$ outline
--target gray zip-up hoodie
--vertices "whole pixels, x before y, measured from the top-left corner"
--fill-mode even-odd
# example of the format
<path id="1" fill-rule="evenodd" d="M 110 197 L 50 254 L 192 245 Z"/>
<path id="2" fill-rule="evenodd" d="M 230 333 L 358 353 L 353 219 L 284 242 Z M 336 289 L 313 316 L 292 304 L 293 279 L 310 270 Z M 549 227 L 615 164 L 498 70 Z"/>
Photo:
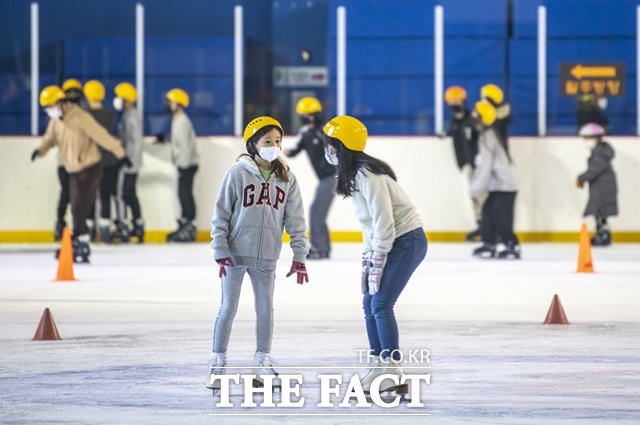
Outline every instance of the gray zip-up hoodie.
<path id="1" fill-rule="evenodd" d="M 183 112 L 173 116 L 171 127 L 171 148 L 172 160 L 176 167 L 184 169 L 198 164 L 198 157 L 196 149 L 196 136 L 191 121 L 186 114 Z"/>
<path id="2" fill-rule="evenodd" d="M 479 146 L 479 153 L 476 159 L 476 168 L 471 181 L 469 190 L 471 198 L 476 198 L 482 195 L 483 192 L 517 192 L 518 188 L 517 177 L 513 166 L 499 140 L 496 132 L 493 127 L 489 127 L 480 135 Z"/>
<path id="3" fill-rule="evenodd" d="M 142 159 L 143 143 L 141 122 L 139 112 L 134 108 L 124 110 L 118 126 L 118 136 L 120 139 L 127 156 L 132 163 L 132 166 L 124 169 L 124 173 L 131 174 L 138 173 L 141 165 Z"/>
<path id="4" fill-rule="evenodd" d="M 212 220 L 212 246 L 215 259 L 231 257 L 234 265 L 253 267 L 268 270 L 275 270 L 282 246 L 282 238 L 284 229 L 290 235 L 294 261 L 304 263 L 308 252 L 308 243 L 306 235 L 305 215 L 301 195 L 297 181 L 293 173 L 289 172 L 289 182 L 284 182 L 273 173 L 266 182 L 260 173 L 257 165 L 251 157 L 242 156 L 225 175 L 218 195 Z"/>

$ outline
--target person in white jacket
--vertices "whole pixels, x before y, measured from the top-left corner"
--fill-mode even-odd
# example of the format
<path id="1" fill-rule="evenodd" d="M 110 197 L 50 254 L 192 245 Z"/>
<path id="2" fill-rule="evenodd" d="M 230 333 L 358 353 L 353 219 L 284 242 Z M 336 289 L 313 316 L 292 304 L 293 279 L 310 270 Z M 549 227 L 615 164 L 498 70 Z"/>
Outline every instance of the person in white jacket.
<path id="1" fill-rule="evenodd" d="M 276 264 L 282 248 L 282 237 L 285 229 L 290 236 L 293 261 L 287 277 L 296 274 L 298 285 L 308 281 L 305 260 L 308 253 L 305 218 L 301 194 L 296 178 L 283 159 L 279 157 L 284 132 L 279 122 L 271 117 L 263 116 L 251 120 L 244 132 L 247 153 L 242 155 L 224 177 L 215 206 L 211 232 L 214 257 L 219 266 L 222 294 L 221 304 L 215 323 L 207 389 L 220 389 L 220 381 L 215 376 L 224 374 L 227 363 L 227 351 L 233 322 L 237 310 L 243 278 L 248 273 L 253 287 L 256 313 L 256 352 L 254 358 L 254 386 L 263 386 L 265 375 L 276 375 L 270 353 L 273 335 L 273 300 Z M 273 386 L 280 386 L 277 378 L 272 381 Z"/>
<path id="2" fill-rule="evenodd" d="M 351 197 L 363 230 L 363 264 L 361 278 L 366 329 L 374 366 L 362 379 L 363 390 L 368 392 L 375 378 L 383 374 L 391 374 L 400 377 L 404 374 L 400 364 L 402 357 L 399 346 L 399 332 L 394 313 L 394 305 L 416 269 L 426 256 L 427 241 L 420 216 L 408 196 L 398 183 L 395 173 L 388 164 L 365 153 L 367 130 L 363 123 L 351 116 L 338 116 L 328 121 L 324 128 L 326 140 L 325 155 L 327 161 L 337 167 L 338 172 L 337 193 L 345 197 Z M 381 382 L 379 390 L 406 393 L 409 386 L 396 384 L 389 378 Z"/>
<path id="3" fill-rule="evenodd" d="M 175 88 L 167 91 L 166 98 L 172 117 L 170 140 L 172 162 L 178 169 L 178 196 L 181 208 L 181 217 L 178 221 L 178 229 L 167 236 L 167 242 L 194 242 L 196 238 L 196 228 L 194 222 L 196 215 L 196 206 L 193 191 L 194 178 L 198 168 L 198 156 L 196 148 L 196 135 L 192 123 L 185 111 L 189 104 L 189 96 L 183 89 Z"/>
<path id="4" fill-rule="evenodd" d="M 479 141 L 479 151 L 476 161 L 476 167 L 470 185 L 470 194 L 471 198 L 478 196 L 484 192 L 488 192 L 488 197 L 483 205 L 481 229 L 483 245 L 473 251 L 473 255 L 482 258 L 520 259 L 521 253 L 519 241 L 513 230 L 514 222 L 514 208 L 518 185 L 514 166 L 510 156 L 501 143 L 496 129 L 494 125 L 496 121 L 496 111 L 492 104 L 486 101 L 476 102 L 475 109 L 481 118 L 482 130 Z M 497 247 L 499 242 L 506 247 L 502 250 L 498 251 Z"/>

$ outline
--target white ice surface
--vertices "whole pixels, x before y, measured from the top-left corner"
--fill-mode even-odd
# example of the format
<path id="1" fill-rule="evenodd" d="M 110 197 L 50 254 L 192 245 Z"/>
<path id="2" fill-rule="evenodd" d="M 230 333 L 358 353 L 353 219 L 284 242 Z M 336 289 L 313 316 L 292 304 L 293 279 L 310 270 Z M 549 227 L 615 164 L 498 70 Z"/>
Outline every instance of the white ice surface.
<path id="1" fill-rule="evenodd" d="M 431 384 L 422 388 L 424 407 L 318 408 L 318 371 L 349 376 L 362 371 L 356 351 L 367 348 L 359 290 L 359 244 L 335 244 L 332 260 L 308 263 L 311 282 L 299 287 L 292 278 L 284 279 L 292 257 L 286 245 L 278 266 L 275 299 L 275 333 L 272 353 L 285 372 L 303 374 L 305 406 L 299 409 L 269 408 L 219 408 L 205 386 L 212 328 L 220 297 L 217 271 L 207 244 L 185 245 L 93 246 L 92 265 L 75 265 L 76 282 L 55 282 L 56 263 L 52 258 L 53 245 L 0 247 L 0 424 L 377 424 L 639 424 L 640 416 L 640 245 L 618 244 L 605 249 L 593 249 L 596 274 L 576 274 L 577 246 L 572 244 L 530 244 L 523 247 L 523 262 L 470 259 L 471 246 L 462 244 L 431 244 L 426 258 L 399 299 L 396 309 L 403 350 L 430 350 Z M 230 366 L 249 366 L 255 347 L 255 324 L 251 287 L 246 281 L 229 348 Z M 31 340 L 45 307 L 50 308 L 63 340 L 47 342 Z M 554 293 L 559 295 L 571 325 L 542 325 Z"/>

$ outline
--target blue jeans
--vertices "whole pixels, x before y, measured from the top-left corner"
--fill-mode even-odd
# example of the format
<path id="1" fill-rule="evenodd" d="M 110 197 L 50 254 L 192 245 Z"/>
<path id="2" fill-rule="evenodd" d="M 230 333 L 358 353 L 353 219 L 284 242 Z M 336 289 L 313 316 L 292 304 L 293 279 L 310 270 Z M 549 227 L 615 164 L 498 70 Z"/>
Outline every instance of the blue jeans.
<path id="1" fill-rule="evenodd" d="M 422 228 L 418 228 L 395 239 L 392 249 L 388 254 L 388 258 L 384 269 L 379 292 L 372 296 L 367 291 L 363 299 L 363 306 L 365 314 L 366 328 L 370 346 L 373 355 L 383 354 L 386 358 L 393 352 L 393 360 L 401 360 L 400 353 L 393 350 L 399 350 L 399 337 L 398 328 L 394 313 L 394 306 L 399 296 L 405 287 L 414 271 L 426 256 L 428 243 Z"/>

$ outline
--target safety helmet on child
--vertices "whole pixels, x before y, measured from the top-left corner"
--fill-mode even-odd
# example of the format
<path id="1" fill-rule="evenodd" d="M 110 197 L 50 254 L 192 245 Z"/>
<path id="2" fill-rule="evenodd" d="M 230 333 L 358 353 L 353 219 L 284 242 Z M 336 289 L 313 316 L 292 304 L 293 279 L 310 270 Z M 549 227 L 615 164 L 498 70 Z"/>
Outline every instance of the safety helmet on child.
<path id="1" fill-rule="evenodd" d="M 284 131 L 280 123 L 275 119 L 271 117 L 267 116 L 259 116 L 247 124 L 244 131 L 244 139 L 245 143 L 257 132 L 264 127 L 271 125 L 277 127 L 280 131 L 282 135 L 284 135 Z"/>
<path id="2" fill-rule="evenodd" d="M 324 133 L 328 136 L 338 140 L 349 150 L 362 152 L 365 148 L 368 134 L 367 129 L 363 123 L 354 117 L 345 115 L 332 118 L 323 128 Z"/>
<path id="3" fill-rule="evenodd" d="M 488 84 L 481 87 L 481 99 L 488 99 L 492 101 L 496 106 L 502 103 L 504 99 L 504 95 L 502 90 L 496 85 L 492 84 Z"/>
<path id="4" fill-rule="evenodd" d="M 496 118 L 496 110 L 492 104 L 485 100 L 482 100 L 475 103 L 475 109 L 480 116 L 482 122 L 484 126 L 489 126 L 495 122 Z"/>
<path id="5" fill-rule="evenodd" d="M 166 95 L 166 99 L 170 101 L 174 102 L 180 105 L 184 108 L 187 108 L 189 104 L 189 96 L 183 89 L 175 88 L 168 91 Z"/>
<path id="6" fill-rule="evenodd" d="M 457 103 L 461 103 L 467 100 L 467 94 L 464 88 L 460 86 L 450 86 L 445 92 L 444 97 L 446 104 Z"/>
<path id="7" fill-rule="evenodd" d="M 297 102 L 296 109 L 296 113 L 301 115 L 306 114 L 313 114 L 322 111 L 322 106 L 318 99 L 311 97 L 303 97 Z"/>
<path id="8" fill-rule="evenodd" d="M 85 83 L 83 88 L 83 92 L 86 98 L 90 100 L 98 101 L 102 101 L 105 96 L 105 87 L 100 81 L 96 80 L 90 80 Z"/>
<path id="9" fill-rule="evenodd" d="M 41 90 L 39 97 L 39 101 L 41 106 L 46 108 L 55 105 L 56 103 L 65 99 L 65 93 L 60 87 L 53 85 L 48 86 Z"/>
<path id="10" fill-rule="evenodd" d="M 132 84 L 127 82 L 124 82 L 119 84 L 115 87 L 114 92 L 116 96 L 121 98 L 126 101 L 133 103 L 137 100 L 137 90 Z"/>
<path id="11" fill-rule="evenodd" d="M 602 137 L 605 133 L 605 128 L 600 125 L 596 123 L 588 123 L 580 128 L 579 132 L 579 136 L 586 137 Z"/>
<path id="12" fill-rule="evenodd" d="M 82 84 L 76 79 L 71 78 L 64 81 L 62 86 L 62 90 L 66 92 L 70 90 L 76 90 L 81 91 L 82 89 Z"/>

